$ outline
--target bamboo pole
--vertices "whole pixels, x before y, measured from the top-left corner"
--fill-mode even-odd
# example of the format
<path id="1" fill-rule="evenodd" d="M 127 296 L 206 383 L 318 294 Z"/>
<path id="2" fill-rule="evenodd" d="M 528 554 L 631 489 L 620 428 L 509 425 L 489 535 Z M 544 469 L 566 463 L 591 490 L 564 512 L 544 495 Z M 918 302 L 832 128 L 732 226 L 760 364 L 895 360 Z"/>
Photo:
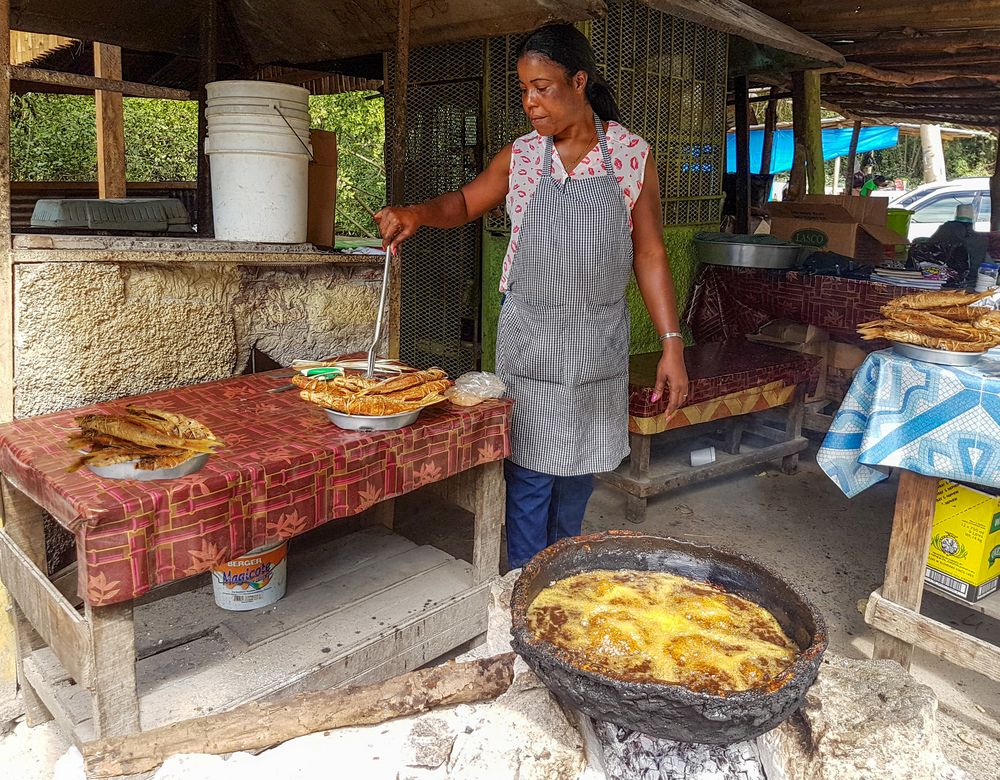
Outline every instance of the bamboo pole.
<path id="1" fill-rule="evenodd" d="M 135 82 L 89 76 L 21 66 L 11 66 L 10 71 L 13 80 L 93 91 L 102 90 L 121 93 L 127 96 L 181 100 L 196 100 L 196 94 L 184 90 L 148 85 Z"/>
<path id="2" fill-rule="evenodd" d="M 751 187 L 749 138 L 750 134 L 749 86 L 746 75 L 735 76 L 733 82 L 734 86 L 736 131 L 736 191 L 733 198 L 736 213 L 735 232 L 739 234 L 748 234 L 750 230 L 750 203 Z"/>
<path id="3" fill-rule="evenodd" d="M 119 92 L 97 89 L 95 93 L 98 191 L 99 198 L 124 198 L 126 194 L 126 156 L 124 130 L 123 94 Z M 93 46 L 94 68 L 95 76 L 99 78 L 120 81 L 122 77 L 121 47 L 95 42 Z"/>
<path id="4" fill-rule="evenodd" d="M 395 50 L 394 113 L 392 150 L 391 193 L 392 202 L 398 205 L 404 204 L 406 141 L 406 101 L 409 76 L 409 47 L 411 0 L 398 0 L 397 36 Z M 388 357 L 399 358 L 401 307 L 401 269 L 398 255 L 392 259 L 390 270 L 392 283 L 389 304 Z"/>

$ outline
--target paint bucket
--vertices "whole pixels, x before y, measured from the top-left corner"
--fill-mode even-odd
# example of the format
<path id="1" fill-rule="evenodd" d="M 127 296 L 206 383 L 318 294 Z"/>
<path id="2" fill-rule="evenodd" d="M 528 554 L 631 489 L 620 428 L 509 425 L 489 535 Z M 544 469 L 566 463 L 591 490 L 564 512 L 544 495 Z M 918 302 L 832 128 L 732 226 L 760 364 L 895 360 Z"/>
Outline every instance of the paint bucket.
<path id="1" fill-rule="evenodd" d="M 258 548 L 227 563 L 214 567 L 212 571 L 213 587 L 216 604 L 221 608 L 232 611 L 248 611 L 273 604 L 284 596 L 286 588 L 286 568 L 287 542 L 280 542 L 273 545 Z"/>

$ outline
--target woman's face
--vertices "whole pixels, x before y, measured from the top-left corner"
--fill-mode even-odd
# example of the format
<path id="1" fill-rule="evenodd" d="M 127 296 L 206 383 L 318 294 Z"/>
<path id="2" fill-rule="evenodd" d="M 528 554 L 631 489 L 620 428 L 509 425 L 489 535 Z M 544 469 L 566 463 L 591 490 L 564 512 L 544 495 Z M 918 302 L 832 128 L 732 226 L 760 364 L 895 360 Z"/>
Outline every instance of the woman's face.
<path id="1" fill-rule="evenodd" d="M 563 66 L 539 54 L 529 53 L 519 59 L 517 64 L 523 109 L 537 132 L 543 136 L 556 136 L 582 117 L 590 115 L 585 90 L 588 76 L 582 70 L 570 77 Z"/>

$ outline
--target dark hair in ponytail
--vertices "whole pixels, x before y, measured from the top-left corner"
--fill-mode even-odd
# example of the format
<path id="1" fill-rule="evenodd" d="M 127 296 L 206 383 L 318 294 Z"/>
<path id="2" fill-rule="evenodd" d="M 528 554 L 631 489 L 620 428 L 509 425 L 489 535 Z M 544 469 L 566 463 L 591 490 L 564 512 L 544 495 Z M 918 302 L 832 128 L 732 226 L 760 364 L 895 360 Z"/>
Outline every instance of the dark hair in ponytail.
<path id="1" fill-rule="evenodd" d="M 538 54 L 562 66 L 571 78 L 578 72 L 582 71 L 587 74 L 586 96 L 590 104 L 601 120 L 621 122 L 620 113 L 612 89 L 598 69 L 594 53 L 585 35 L 572 25 L 566 24 L 555 24 L 542 27 L 530 34 L 520 49 L 519 58 L 529 54 Z"/>

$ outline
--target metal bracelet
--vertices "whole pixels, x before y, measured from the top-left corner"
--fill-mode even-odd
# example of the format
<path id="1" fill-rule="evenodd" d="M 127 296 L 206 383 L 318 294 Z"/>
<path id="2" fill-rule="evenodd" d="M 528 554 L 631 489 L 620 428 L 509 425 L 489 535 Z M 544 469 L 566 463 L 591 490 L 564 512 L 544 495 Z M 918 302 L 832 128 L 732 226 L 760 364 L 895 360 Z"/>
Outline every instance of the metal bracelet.
<path id="1" fill-rule="evenodd" d="M 683 339 L 683 334 L 679 332 L 667 332 L 660 336 L 659 339 L 660 342 L 666 341 L 667 339 L 674 338 Z"/>

